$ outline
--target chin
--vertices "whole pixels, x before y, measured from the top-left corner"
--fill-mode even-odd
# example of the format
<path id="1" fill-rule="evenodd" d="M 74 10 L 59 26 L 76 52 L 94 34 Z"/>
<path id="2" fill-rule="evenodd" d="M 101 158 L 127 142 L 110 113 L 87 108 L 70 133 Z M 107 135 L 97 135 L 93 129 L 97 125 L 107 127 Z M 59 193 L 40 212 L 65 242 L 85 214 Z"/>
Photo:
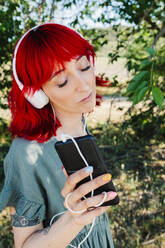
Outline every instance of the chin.
<path id="1" fill-rule="evenodd" d="M 83 111 L 83 113 L 86 113 L 93 112 L 96 105 L 96 101 L 91 101 L 93 102 L 88 103 L 88 106 L 84 106 Z"/>

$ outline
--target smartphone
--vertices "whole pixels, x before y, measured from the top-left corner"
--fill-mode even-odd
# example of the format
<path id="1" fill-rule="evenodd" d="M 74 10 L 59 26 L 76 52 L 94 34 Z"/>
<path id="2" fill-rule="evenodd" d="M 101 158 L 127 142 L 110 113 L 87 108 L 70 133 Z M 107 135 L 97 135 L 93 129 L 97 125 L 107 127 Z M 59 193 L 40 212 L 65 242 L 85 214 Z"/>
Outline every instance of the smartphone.
<path id="1" fill-rule="evenodd" d="M 103 174 L 108 173 L 108 171 L 105 164 L 101 153 L 93 136 L 88 134 L 88 135 L 83 136 L 74 138 L 78 144 L 79 148 L 89 165 L 93 166 L 93 171 L 92 175 L 94 179 L 95 178 Z M 71 139 L 69 139 L 65 142 L 61 141 L 57 141 L 55 144 L 55 148 L 65 168 L 68 175 L 70 175 L 83 168 L 87 166 L 86 165 L 84 161 L 81 157 L 74 143 Z M 111 181 L 104 185 L 94 190 L 94 195 L 98 195 L 104 191 L 108 192 L 109 191 L 115 191 L 116 193 L 116 189 L 111 178 Z M 103 203 L 102 206 L 104 206 L 115 205 L 119 203 L 119 199 L 118 194 L 114 199 Z M 91 180 L 90 176 L 80 181 L 76 186 L 76 188 L 80 185 Z M 92 193 L 88 193 L 85 197 L 90 197 Z"/>

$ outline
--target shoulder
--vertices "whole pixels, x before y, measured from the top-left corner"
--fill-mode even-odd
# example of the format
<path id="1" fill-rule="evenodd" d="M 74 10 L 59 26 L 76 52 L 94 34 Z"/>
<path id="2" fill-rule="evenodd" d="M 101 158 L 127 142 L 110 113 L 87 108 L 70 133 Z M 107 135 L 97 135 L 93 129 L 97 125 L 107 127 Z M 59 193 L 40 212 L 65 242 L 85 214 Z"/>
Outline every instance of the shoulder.
<path id="1" fill-rule="evenodd" d="M 20 173 L 26 170 L 27 172 L 27 170 L 30 172 L 34 171 L 35 167 L 34 165 L 37 163 L 39 156 L 43 155 L 42 154 L 42 145 L 38 143 L 35 141 L 31 141 L 21 138 L 15 138 L 12 142 L 9 150 L 4 160 L 4 170 L 6 175 L 8 173 L 12 175 L 13 173 L 16 174 Z"/>
<path id="2" fill-rule="evenodd" d="M 10 159 L 12 159 L 14 162 L 16 158 L 17 161 L 21 160 L 25 162 L 25 161 L 30 163 L 34 163 L 35 158 L 42 154 L 43 147 L 42 144 L 41 144 L 36 141 L 30 141 L 23 138 L 15 138 L 12 143 L 10 147 L 9 151 L 5 159 L 5 160 Z"/>
<path id="3" fill-rule="evenodd" d="M 10 149 L 11 150 L 15 152 L 38 152 L 42 150 L 42 143 L 38 143 L 38 142 L 34 140 L 34 141 L 27 140 L 23 138 L 15 138 L 12 143 Z"/>
<path id="4" fill-rule="evenodd" d="M 60 164 L 60 160 L 54 147 L 55 142 L 56 144 L 56 140 L 53 136 L 52 138 L 48 140 L 49 141 L 43 143 L 39 143 L 36 141 L 30 141 L 23 138 L 15 138 L 12 143 L 10 147 L 9 151 L 4 160 L 4 167 L 5 175 L 10 174 L 10 175 L 15 174 L 22 175 L 26 172 L 27 176 L 34 175 L 43 174 L 47 167 L 55 166 L 54 165 L 54 164 L 56 160 L 56 164 Z"/>
<path id="5" fill-rule="evenodd" d="M 40 143 L 35 140 L 29 140 L 22 138 L 17 137 L 17 138 L 14 139 L 12 143 L 9 151 L 13 151 L 17 152 L 17 150 L 20 154 L 20 151 L 25 152 L 29 154 L 38 152 L 36 153 L 41 153 L 43 149 L 49 148 L 51 146 L 56 142 L 56 139 L 53 137 L 48 140 L 48 141 L 41 143 Z"/>
<path id="6" fill-rule="evenodd" d="M 9 150 L 4 160 L 4 165 L 8 164 L 19 167 L 19 166 L 23 167 L 27 165 L 32 165 L 35 167 L 34 165 L 38 163 L 42 163 L 43 160 L 47 160 L 48 158 L 48 154 L 52 154 L 53 156 L 57 157 L 57 154 L 54 148 L 54 143 L 55 145 L 56 140 L 53 136 L 52 138 L 48 140 L 49 141 L 42 143 L 38 143 L 36 140 L 32 141 L 22 138 L 16 138 L 13 140 Z"/>

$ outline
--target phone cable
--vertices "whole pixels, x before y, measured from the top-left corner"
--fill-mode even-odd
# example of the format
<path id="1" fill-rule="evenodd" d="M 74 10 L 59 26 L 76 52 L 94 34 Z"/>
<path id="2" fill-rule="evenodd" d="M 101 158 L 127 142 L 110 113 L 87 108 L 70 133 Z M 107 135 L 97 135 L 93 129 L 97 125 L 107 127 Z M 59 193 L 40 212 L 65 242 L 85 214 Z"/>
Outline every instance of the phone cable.
<path id="1" fill-rule="evenodd" d="M 65 143 L 67 140 L 67 138 L 71 139 L 73 142 L 77 150 L 84 162 L 87 168 L 89 165 L 81 151 L 75 139 L 71 136 L 67 134 L 61 134 L 61 140 Z M 88 233 L 83 240 L 79 243 L 77 247 L 76 247 L 71 244 L 68 245 L 74 248 L 80 248 L 80 247 L 85 241 L 89 236 L 92 231 L 95 222 L 95 218 L 94 218 L 91 225 L 90 229 Z M 74 211 L 70 208 L 68 204 L 68 200 L 72 193 L 71 191 L 66 197 L 65 199 L 65 203 L 68 210 L 73 213 L 82 213 L 86 211 L 88 209 L 84 209 L 79 211 Z M 106 191 L 101 193 L 104 194 L 103 200 L 98 204 L 94 206 L 95 208 L 100 206 L 105 202 L 107 195 Z M 50 222 L 50 227 L 52 224 L 54 219 L 58 216 L 66 212 L 67 211 L 63 211 L 63 212 L 57 214 L 53 216 Z M 91 172 L 90 175 L 90 179 L 93 180 L 93 177 Z M 92 190 L 91 193 L 91 197 L 93 196 L 94 192 L 94 190 Z M 83 126 L 86 126 L 86 122 L 85 125 Z"/>

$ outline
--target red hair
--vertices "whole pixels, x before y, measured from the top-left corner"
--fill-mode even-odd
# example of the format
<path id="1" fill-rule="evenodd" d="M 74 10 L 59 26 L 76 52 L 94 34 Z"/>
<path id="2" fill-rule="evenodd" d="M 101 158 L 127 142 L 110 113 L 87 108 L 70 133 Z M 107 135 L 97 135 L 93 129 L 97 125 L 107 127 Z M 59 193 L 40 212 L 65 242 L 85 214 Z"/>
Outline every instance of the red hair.
<path id="1" fill-rule="evenodd" d="M 24 86 L 23 91 L 20 90 L 13 75 L 13 85 L 8 98 L 12 116 L 12 121 L 10 126 L 10 130 L 13 136 L 23 137 L 29 140 L 37 140 L 38 142 L 42 142 L 46 141 L 56 134 L 56 130 L 62 124 L 56 119 L 55 121 L 50 103 L 41 109 L 37 109 L 34 107 L 25 99 L 24 94 L 30 87 L 33 91 L 33 93 L 37 90 L 41 88 L 43 84 L 51 78 L 52 73 L 60 68 L 59 66 L 64 66 L 64 63 L 80 55 L 86 55 L 89 60 L 90 55 L 94 58 L 95 54 L 93 48 L 88 41 L 83 38 L 75 31 L 65 26 L 58 24 L 51 23 L 42 25 L 31 31 L 24 37 L 17 52 L 16 63 L 16 69 L 18 77 Z"/>

